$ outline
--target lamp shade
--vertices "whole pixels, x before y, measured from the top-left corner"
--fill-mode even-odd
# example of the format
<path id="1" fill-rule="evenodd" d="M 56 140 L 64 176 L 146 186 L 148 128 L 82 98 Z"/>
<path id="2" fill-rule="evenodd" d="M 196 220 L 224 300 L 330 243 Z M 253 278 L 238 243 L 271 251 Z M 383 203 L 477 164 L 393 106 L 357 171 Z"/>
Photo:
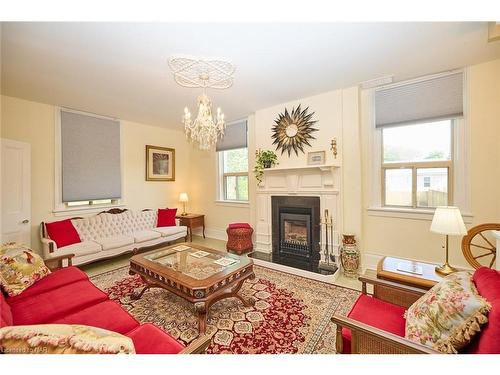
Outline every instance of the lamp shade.
<path id="1" fill-rule="evenodd" d="M 179 202 L 187 202 L 189 201 L 187 193 L 180 193 L 179 200 Z"/>
<path id="2" fill-rule="evenodd" d="M 458 207 L 446 206 L 440 206 L 436 208 L 431 225 L 430 231 L 441 234 L 450 235 L 463 235 L 467 234 L 467 231 L 461 215 L 460 211 Z"/>

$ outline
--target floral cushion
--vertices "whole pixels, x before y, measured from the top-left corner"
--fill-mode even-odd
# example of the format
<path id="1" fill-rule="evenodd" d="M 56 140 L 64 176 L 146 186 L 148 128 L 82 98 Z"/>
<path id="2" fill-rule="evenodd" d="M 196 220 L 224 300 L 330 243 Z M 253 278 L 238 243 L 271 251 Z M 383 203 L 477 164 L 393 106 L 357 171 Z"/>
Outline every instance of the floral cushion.
<path id="1" fill-rule="evenodd" d="M 415 302 L 407 311 L 406 317 L 405 338 L 430 347 L 436 350 L 447 353 L 455 353 L 469 343 L 474 335 L 480 331 L 482 325 L 488 322 L 487 314 L 491 307 L 487 301 L 479 295 L 473 282 L 471 274 L 467 272 L 456 272 L 446 277 Z"/>
<path id="2" fill-rule="evenodd" d="M 103 329 L 84 325 L 45 324 L 41 325 L 13 326 L 0 328 L 0 350 L 5 353 L 12 354 L 120 354 L 134 354 L 135 350 L 132 339 L 117 333 Z"/>
<path id="3" fill-rule="evenodd" d="M 4 244 L 0 247 L 0 284 L 7 294 L 12 297 L 21 293 L 27 288 L 51 272 L 45 265 L 41 257 L 25 246 L 13 242 Z"/>

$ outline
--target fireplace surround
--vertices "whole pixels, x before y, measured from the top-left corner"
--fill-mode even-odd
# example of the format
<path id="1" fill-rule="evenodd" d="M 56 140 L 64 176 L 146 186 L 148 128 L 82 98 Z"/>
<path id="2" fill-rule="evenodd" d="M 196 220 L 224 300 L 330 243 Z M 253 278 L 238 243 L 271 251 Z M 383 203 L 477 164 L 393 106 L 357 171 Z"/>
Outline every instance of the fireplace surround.
<path id="1" fill-rule="evenodd" d="M 307 196 L 271 196 L 272 218 L 272 262 L 312 272 L 318 272 L 318 267 L 321 256 L 320 251 L 320 198 Z"/>

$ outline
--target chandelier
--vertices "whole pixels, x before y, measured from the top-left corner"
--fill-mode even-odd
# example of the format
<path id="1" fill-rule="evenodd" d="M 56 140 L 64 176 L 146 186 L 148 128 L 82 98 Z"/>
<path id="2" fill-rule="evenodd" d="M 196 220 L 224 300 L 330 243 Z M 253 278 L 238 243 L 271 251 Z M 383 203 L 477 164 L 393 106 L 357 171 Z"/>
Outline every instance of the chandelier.
<path id="1" fill-rule="evenodd" d="M 208 150 L 213 149 L 218 140 L 223 138 L 225 129 L 224 115 L 219 107 L 214 118 L 212 111 L 212 102 L 206 94 L 206 88 L 226 89 L 232 86 L 233 81 L 234 65 L 226 61 L 216 60 L 199 59 L 186 57 L 174 57 L 169 60 L 169 65 L 173 72 L 175 81 L 180 85 L 184 87 L 197 88 L 203 88 L 203 94 L 198 97 L 198 110 L 197 117 L 193 120 L 189 109 L 185 106 L 182 122 L 184 125 L 186 136 L 190 141 L 197 143 L 200 150 Z"/>

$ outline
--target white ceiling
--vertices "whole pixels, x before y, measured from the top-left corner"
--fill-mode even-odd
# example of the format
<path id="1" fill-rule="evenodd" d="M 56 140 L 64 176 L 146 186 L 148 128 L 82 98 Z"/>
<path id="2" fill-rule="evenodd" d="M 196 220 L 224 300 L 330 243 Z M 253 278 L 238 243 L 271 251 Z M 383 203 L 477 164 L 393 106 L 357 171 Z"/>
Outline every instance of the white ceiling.
<path id="1" fill-rule="evenodd" d="M 235 84 L 228 90 L 209 90 L 208 94 L 216 106 L 222 106 L 228 120 L 241 118 L 261 108 L 347 86 L 391 73 L 399 80 L 469 65 L 500 57 L 500 42 L 487 43 L 487 23 L 448 23 L 390 23 L 272 24 L 242 23 L 238 24 L 126 23 L 4 23 L 2 33 L 2 94 L 73 108 L 144 123 L 181 129 L 180 119 L 184 106 L 189 105 L 193 112 L 199 90 L 183 88 L 176 85 L 166 62 L 174 53 L 203 57 L 222 57 L 236 64 Z"/>

